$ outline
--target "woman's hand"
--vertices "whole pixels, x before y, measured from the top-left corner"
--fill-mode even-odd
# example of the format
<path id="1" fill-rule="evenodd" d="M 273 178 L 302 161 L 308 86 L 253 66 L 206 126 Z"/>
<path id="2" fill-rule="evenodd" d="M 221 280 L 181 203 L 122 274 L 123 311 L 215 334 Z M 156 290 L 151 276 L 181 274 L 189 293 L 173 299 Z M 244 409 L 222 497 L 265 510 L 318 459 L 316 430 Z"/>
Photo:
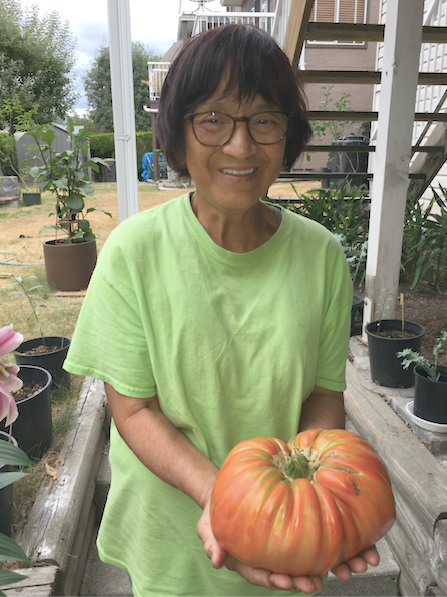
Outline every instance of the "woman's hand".
<path id="1" fill-rule="evenodd" d="M 350 560 L 335 567 L 332 571 L 340 580 L 346 581 L 350 579 L 353 573 L 362 573 L 366 572 L 368 565 L 377 566 L 379 563 L 380 558 L 376 548 L 373 546 Z"/>
<path id="2" fill-rule="evenodd" d="M 205 552 L 210 559 L 213 567 L 218 569 L 224 566 L 228 569 L 236 572 L 251 584 L 265 587 L 271 590 L 277 589 L 281 589 L 293 592 L 300 591 L 307 593 L 311 593 L 323 589 L 323 582 L 321 576 L 297 577 L 293 577 L 283 574 L 277 574 L 261 568 L 254 568 L 241 562 L 223 550 L 216 540 L 212 532 L 210 517 L 210 509 L 211 489 L 209 492 L 202 515 L 198 522 L 197 529 L 198 534 L 204 545 Z"/>

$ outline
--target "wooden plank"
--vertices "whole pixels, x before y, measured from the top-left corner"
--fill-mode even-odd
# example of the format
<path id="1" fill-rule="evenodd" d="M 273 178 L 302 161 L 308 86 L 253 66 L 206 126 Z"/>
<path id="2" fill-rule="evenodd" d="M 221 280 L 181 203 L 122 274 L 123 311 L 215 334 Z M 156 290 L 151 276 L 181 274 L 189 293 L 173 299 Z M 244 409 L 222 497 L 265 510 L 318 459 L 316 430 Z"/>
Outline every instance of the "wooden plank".
<path id="1" fill-rule="evenodd" d="M 85 507 L 85 495 L 92 478 L 96 475 L 100 454 L 102 450 L 103 430 L 103 423 L 105 416 L 105 396 L 102 382 L 87 377 L 75 413 L 76 424 L 68 436 L 61 454 L 57 480 L 51 485 L 42 489 L 38 496 L 22 533 L 15 538 L 30 557 L 42 562 L 47 562 L 59 565 L 63 570 L 67 569 L 72 556 L 79 525 L 82 521 L 82 512 Z M 87 512 L 91 509 L 88 504 Z"/>
<path id="2" fill-rule="evenodd" d="M 425 587 L 421 586 L 421 595 L 425 595 L 427 587 L 436 584 L 447 596 L 447 568 L 441 558 L 439 549 L 434 540 L 433 534 L 429 534 L 419 521 L 418 511 L 411 508 L 400 491 L 394 491 L 396 503 L 398 524 L 395 530 L 391 529 L 390 534 L 387 538 L 395 554 L 399 553 L 401 558 L 406 551 L 412 551 L 413 555 L 407 565 L 411 568 L 416 581 L 423 578 L 422 571 L 418 569 L 417 559 L 421 561 L 429 574 L 425 574 Z M 401 535 L 403 530 L 405 536 Z"/>
<path id="3" fill-rule="evenodd" d="M 54 295 L 54 296 L 61 297 L 85 297 L 86 293 L 86 290 L 82 290 L 78 291 L 57 291 Z"/>
<path id="4" fill-rule="evenodd" d="M 345 403 L 348 416 L 360 433 L 379 453 L 385 462 L 393 484 L 403 497 L 411 509 L 417 513 L 417 519 L 429 535 L 433 535 L 435 524 L 438 519 L 447 517 L 447 472 L 421 442 L 406 424 L 379 394 L 370 391 L 359 382 L 354 366 L 348 360 L 347 365 L 347 389 L 345 393 Z"/>
<path id="5" fill-rule="evenodd" d="M 342 71 L 310 70 L 299 70 L 299 75 L 302 81 L 306 84 L 364 84 L 377 85 L 381 83 L 381 71 L 360 71 L 348 70 Z M 417 85 L 447 85 L 447 73 L 429 72 L 419 72 Z"/>
<path id="6" fill-rule="evenodd" d="M 309 111 L 307 114 L 307 118 L 311 121 L 331 120 L 342 121 L 353 121 L 366 122 L 378 120 L 378 112 L 354 111 L 323 111 Z M 414 114 L 414 121 L 419 121 L 423 122 L 427 121 L 434 122 L 447 122 L 447 113 L 418 113 L 420 112 Z"/>
<path id="7" fill-rule="evenodd" d="M 72 554 L 73 556 L 64 575 L 64 595 L 78 595 L 84 574 L 85 566 L 89 550 L 95 524 L 96 514 L 96 508 L 93 502 L 93 490 L 86 491 L 86 498 L 82 516 L 83 519 L 80 524 L 81 530 L 77 535 L 74 544 Z"/>
<path id="8" fill-rule="evenodd" d="M 353 42 L 384 41 L 385 24 L 366 24 L 309 22 L 307 28 L 305 36 L 306 40 L 331 41 L 335 40 Z M 445 43 L 447 36 L 447 27 L 440 27 L 424 26 L 422 32 L 422 43 Z"/>
<path id="9" fill-rule="evenodd" d="M 60 568 L 56 566 L 47 566 L 14 570 L 15 573 L 27 575 L 27 578 L 16 583 L 0 586 L 0 591 L 3 591 L 6 597 L 50 597 L 63 594 L 62 589 L 62 572 Z"/>
<path id="10" fill-rule="evenodd" d="M 353 177 L 351 176 L 361 177 L 365 179 L 372 180 L 373 178 L 373 173 L 351 172 L 281 172 L 278 177 L 281 182 L 299 180 L 316 180 L 337 179 L 344 178 L 348 176 Z M 420 173 L 409 174 L 410 180 L 424 180 L 426 174 Z"/>
<path id="11" fill-rule="evenodd" d="M 374 153 L 376 149 L 376 146 L 364 145 L 358 145 L 353 144 L 349 145 L 308 145 L 305 147 L 305 151 L 314 152 L 345 152 L 364 153 Z M 412 146 L 412 152 L 417 153 L 438 154 L 443 155 L 445 154 L 445 150 L 443 146 L 429 146 L 426 145 L 422 146 Z"/>
<path id="12" fill-rule="evenodd" d="M 306 28 L 308 23 L 314 0 L 294 0 L 291 4 L 287 25 L 283 49 L 290 61 L 292 65 L 297 65 L 299 61 L 306 33 Z"/>

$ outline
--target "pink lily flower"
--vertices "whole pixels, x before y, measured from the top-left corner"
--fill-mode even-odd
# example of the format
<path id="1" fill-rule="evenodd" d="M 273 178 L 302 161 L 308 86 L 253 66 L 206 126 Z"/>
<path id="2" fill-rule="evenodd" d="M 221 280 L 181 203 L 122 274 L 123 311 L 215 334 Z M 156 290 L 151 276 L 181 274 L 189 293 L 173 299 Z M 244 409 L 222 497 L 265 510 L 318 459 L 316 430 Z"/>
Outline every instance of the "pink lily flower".
<path id="1" fill-rule="evenodd" d="M 11 393 L 18 390 L 22 387 L 23 383 L 17 376 L 19 370 L 18 366 L 5 359 L 0 359 L 0 422 L 6 417 L 6 426 L 10 425 L 18 418 L 18 410 L 14 398 Z M 23 336 L 13 331 L 12 325 L 0 328 L 0 357 L 3 357 L 19 346 L 23 340 Z"/>

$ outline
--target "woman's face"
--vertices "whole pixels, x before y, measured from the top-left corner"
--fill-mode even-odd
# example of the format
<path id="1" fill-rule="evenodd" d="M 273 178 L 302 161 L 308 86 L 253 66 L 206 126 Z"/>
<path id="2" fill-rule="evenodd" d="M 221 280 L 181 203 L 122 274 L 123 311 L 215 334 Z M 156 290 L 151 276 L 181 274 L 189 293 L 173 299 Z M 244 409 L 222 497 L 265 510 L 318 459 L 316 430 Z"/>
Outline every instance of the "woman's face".
<path id="1" fill-rule="evenodd" d="M 190 174 L 196 185 L 198 200 L 205 200 L 218 211 L 227 215 L 244 212 L 254 206 L 265 193 L 278 176 L 283 162 L 285 147 L 285 138 L 274 144 L 262 145 L 255 142 L 249 135 L 246 122 L 237 122 L 232 136 L 224 146 L 207 146 L 200 143 L 195 136 L 190 120 L 185 120 L 186 164 Z M 234 117 L 245 117 L 260 112 L 280 110 L 275 106 L 269 105 L 259 94 L 254 99 L 241 104 L 236 96 L 221 98 L 227 79 L 223 79 L 213 95 L 204 102 L 194 108 L 194 113 L 213 111 L 227 114 Z"/>

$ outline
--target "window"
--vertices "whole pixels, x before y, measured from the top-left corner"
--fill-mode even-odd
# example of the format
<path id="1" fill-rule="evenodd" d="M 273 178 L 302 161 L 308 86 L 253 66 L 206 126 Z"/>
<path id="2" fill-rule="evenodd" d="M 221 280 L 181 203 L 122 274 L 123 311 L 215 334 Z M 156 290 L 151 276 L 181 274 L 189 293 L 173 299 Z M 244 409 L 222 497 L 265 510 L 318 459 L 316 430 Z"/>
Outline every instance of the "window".
<path id="1" fill-rule="evenodd" d="M 314 22 L 347 23 L 366 23 L 366 16 L 367 0 L 315 0 L 311 13 L 309 21 Z M 364 46 L 366 42 L 348 42 L 328 41 L 308 40 L 307 44 L 324 44 L 356 46 Z"/>

